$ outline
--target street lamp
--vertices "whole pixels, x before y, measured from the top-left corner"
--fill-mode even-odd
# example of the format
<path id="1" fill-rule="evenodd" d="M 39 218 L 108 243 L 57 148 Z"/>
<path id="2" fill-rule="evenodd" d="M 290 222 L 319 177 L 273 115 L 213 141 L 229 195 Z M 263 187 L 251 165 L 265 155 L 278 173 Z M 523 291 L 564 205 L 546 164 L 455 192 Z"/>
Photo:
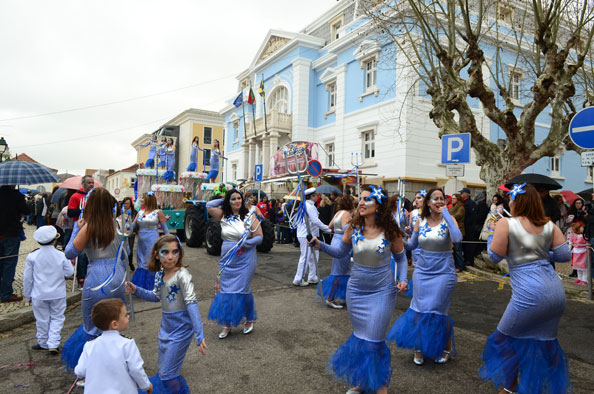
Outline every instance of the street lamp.
<path id="1" fill-rule="evenodd" d="M 0 164 L 3 160 L 4 155 L 8 150 L 8 145 L 4 137 L 0 137 Z"/>

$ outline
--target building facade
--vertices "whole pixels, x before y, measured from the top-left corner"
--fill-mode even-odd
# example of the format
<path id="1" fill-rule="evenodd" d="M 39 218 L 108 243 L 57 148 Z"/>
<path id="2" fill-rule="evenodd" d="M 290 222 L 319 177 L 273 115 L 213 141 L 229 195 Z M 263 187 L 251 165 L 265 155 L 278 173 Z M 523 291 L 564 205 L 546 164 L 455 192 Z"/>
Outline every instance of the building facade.
<path id="1" fill-rule="evenodd" d="M 279 148 L 291 141 L 313 141 L 320 147 L 320 161 L 325 168 L 349 171 L 358 160 L 366 183 L 382 184 L 394 193 L 398 177 L 406 179 L 408 195 L 419 189 L 434 186 L 445 187 L 448 195 L 465 186 L 477 189 L 485 188 L 472 152 L 470 164 L 466 164 L 464 177 L 457 179 L 446 177 L 446 168 L 441 163 L 441 140 L 438 136 L 438 130 L 429 116 L 432 105 L 417 77 L 404 63 L 394 44 L 383 40 L 374 33 L 369 22 L 362 14 L 357 0 L 342 0 L 299 33 L 276 30 L 270 30 L 248 68 L 237 76 L 238 90 L 230 94 L 226 106 L 220 111 L 224 119 L 229 160 L 225 180 L 253 179 L 255 164 L 262 164 L 265 178 L 273 173 L 270 159 Z M 578 191 L 592 186 L 592 172 L 580 166 L 579 157 L 575 152 L 564 152 L 560 149 L 559 156 L 543 158 L 523 172 L 546 174 L 556 179 L 567 189 Z M 495 143 L 501 140 L 503 132 L 482 113 L 480 102 L 471 102 L 481 132 Z M 537 133 L 547 134 L 551 119 L 544 114 L 537 122 Z M 254 92 L 257 100 L 253 106 L 246 103 L 250 87 Z M 243 93 L 243 107 L 236 108 L 233 103 L 239 93 Z M 263 80 L 265 98 L 257 93 Z M 494 81 L 485 81 L 495 88 Z M 519 97 L 518 110 L 523 105 Z"/>
<path id="2" fill-rule="evenodd" d="M 130 167 L 115 171 L 108 175 L 105 180 L 104 187 L 119 201 L 126 197 L 134 198 L 134 183 L 136 179 L 136 171 L 139 165 L 135 164 Z"/>

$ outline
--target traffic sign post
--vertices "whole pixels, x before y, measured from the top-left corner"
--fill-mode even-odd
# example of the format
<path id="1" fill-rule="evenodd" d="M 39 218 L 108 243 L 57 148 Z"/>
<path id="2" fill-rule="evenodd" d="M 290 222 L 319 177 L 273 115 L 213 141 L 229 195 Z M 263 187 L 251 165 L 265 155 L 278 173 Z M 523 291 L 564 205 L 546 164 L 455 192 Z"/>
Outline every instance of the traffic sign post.
<path id="1" fill-rule="evenodd" d="M 449 177 L 454 177 L 455 181 L 455 183 L 454 190 L 458 190 L 457 181 L 459 176 L 463 177 L 465 168 L 464 164 L 447 164 L 446 167 L 446 176 Z"/>
<path id="2" fill-rule="evenodd" d="M 594 166 L 594 151 L 586 151 L 581 153 L 581 166 L 583 167 L 587 167 Z"/>
<path id="3" fill-rule="evenodd" d="M 258 204 L 260 201 L 260 194 L 261 186 L 263 178 L 263 165 L 261 164 L 257 164 L 259 165 L 255 165 L 254 177 L 254 181 L 259 183 L 258 192 Z"/>
<path id="4" fill-rule="evenodd" d="M 470 133 L 462 133 L 460 134 L 450 134 L 442 136 L 442 147 L 441 164 L 451 164 L 470 163 L 470 158 L 471 138 Z"/>

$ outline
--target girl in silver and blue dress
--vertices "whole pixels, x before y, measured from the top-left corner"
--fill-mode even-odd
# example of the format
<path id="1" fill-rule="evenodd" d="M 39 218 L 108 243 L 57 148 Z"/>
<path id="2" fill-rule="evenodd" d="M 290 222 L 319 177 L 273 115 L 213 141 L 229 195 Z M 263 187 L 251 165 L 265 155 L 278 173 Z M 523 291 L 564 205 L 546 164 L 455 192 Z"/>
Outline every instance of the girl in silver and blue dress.
<path id="1" fill-rule="evenodd" d="M 413 296 L 409 309 L 396 320 L 388 335 L 388 340 L 396 342 L 396 346 L 414 350 L 414 363 L 421 366 L 424 362 L 424 356 L 430 357 L 438 363 L 445 363 L 455 352 L 453 332 L 453 321 L 448 315 L 451 297 L 457 281 L 452 252 L 452 242 L 462 241 L 462 236 L 455 220 L 448 212 L 444 192 L 440 189 L 431 189 L 424 200 L 420 215 L 414 226 L 413 234 L 405 248 L 412 250 L 419 248 L 413 276 Z"/>
<path id="2" fill-rule="evenodd" d="M 75 223 L 72 236 L 66 248 L 65 252 L 67 259 L 74 259 L 84 251 L 87 255 L 89 260 L 82 296 L 82 306 L 83 324 L 68 339 L 63 348 L 61 357 L 68 370 L 73 370 L 77 364 L 83 348 L 86 341 L 96 338 L 102 332 L 93 324 L 91 313 L 93 306 L 100 300 L 110 298 L 121 298 L 124 294 L 124 283 L 126 272 L 127 259 L 126 254 L 122 252 L 122 236 L 117 233 L 113 213 L 113 208 L 116 201 L 105 188 L 96 188 L 89 193 L 84 211 L 81 219 Z M 118 254 L 120 258 L 116 261 Z"/>
<path id="3" fill-rule="evenodd" d="M 321 296 L 320 285 L 326 300 L 326 304 L 331 308 L 342 309 L 346 303 L 346 290 L 348 281 L 350 277 L 351 265 L 351 256 L 350 254 L 340 258 L 333 258 L 332 261 L 331 273 L 318 284 L 318 295 Z M 341 244 L 345 229 L 347 228 L 351 218 L 351 213 L 353 209 L 353 204 L 352 197 L 346 195 L 337 198 L 337 207 L 338 211 L 335 215 L 329 226 L 333 229 L 334 234 L 330 245 L 336 246 Z"/>
<path id="4" fill-rule="evenodd" d="M 250 212 L 245 206 L 242 194 L 236 190 L 228 190 L 224 198 L 208 202 L 206 206 L 212 219 L 221 221 L 221 234 L 223 241 L 219 263 L 220 289 L 213 300 L 208 315 L 208 320 L 213 320 L 224 327 L 218 338 L 223 339 L 229 335 L 231 328 L 245 322 L 243 333 L 248 334 L 253 331 L 255 321 L 257 317 L 253 295 L 251 291 L 251 282 L 255 272 L 257 264 L 256 246 L 262 242 L 262 231 L 255 213 L 255 206 Z"/>
<path id="5" fill-rule="evenodd" d="M 483 365 L 479 372 L 480 377 L 504 389 L 500 393 L 518 392 L 523 394 L 550 393 L 566 393 L 572 391 L 568 370 L 568 361 L 557 339 L 558 326 L 566 304 L 564 287 L 550 261 L 565 262 L 571 260 L 571 253 L 560 229 L 546 217 L 539 194 L 533 186 L 515 185 L 510 192 L 510 205 L 512 217 L 499 220 L 488 238 L 488 251 L 491 261 L 498 262 L 505 257 L 509 266 L 512 291 L 512 297 L 494 333 L 489 336 L 482 355 Z"/>
<path id="6" fill-rule="evenodd" d="M 152 290 L 143 289 L 130 282 L 126 282 L 126 291 L 150 302 L 161 302 L 162 310 L 162 317 L 160 330 L 158 336 L 159 345 L 158 362 L 158 375 L 150 379 L 154 387 L 153 394 L 180 394 L 190 393 L 187 383 L 180 373 L 182 364 L 188 349 L 194 337 L 199 351 L 204 355 L 207 349 L 203 332 L 203 328 L 191 274 L 183 264 L 183 249 L 176 237 L 172 235 L 164 235 L 159 238 L 152 248 L 149 264 L 151 271 L 156 272 L 156 279 Z"/>
<path id="7" fill-rule="evenodd" d="M 373 186 L 363 189 L 357 212 L 347 228 L 339 245 L 326 245 L 315 238 L 311 241 L 316 247 L 336 258 L 342 258 L 348 255 L 352 249 L 354 261 L 346 292 L 346 302 L 353 329 L 352 335 L 331 356 L 327 367 L 336 377 L 353 386 L 347 393 L 352 394 L 367 392 L 386 393 L 391 377 L 391 358 L 390 351 L 385 341 L 388 327 L 395 305 L 397 292 L 405 291 L 407 284 L 407 265 L 401 231 L 392 218 L 392 214 L 387 205 L 387 197 L 380 187 Z M 390 256 L 394 256 L 397 263 L 397 285 L 390 264 Z"/>
<path id="8" fill-rule="evenodd" d="M 157 201 L 152 191 L 143 194 L 142 200 L 144 209 L 140 210 L 134 222 L 134 228 L 138 228 L 137 263 L 137 267 L 131 280 L 132 283 L 145 289 L 152 289 L 154 285 L 155 273 L 149 271 L 148 267 L 151 251 L 155 242 L 159 237 L 159 231 L 158 231 L 160 224 L 165 234 L 169 233 L 166 223 L 166 219 L 161 210 L 157 209 Z"/>

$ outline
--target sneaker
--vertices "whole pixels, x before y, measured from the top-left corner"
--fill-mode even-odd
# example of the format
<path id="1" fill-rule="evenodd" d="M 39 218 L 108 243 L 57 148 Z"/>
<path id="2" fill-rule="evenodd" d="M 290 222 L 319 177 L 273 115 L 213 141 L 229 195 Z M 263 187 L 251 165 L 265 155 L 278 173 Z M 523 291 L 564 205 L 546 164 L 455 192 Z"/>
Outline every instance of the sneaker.
<path id="1" fill-rule="evenodd" d="M 297 282 L 299 281 L 294 281 L 293 284 L 295 286 L 305 287 L 309 286 L 309 283 L 305 281 L 301 280 L 303 281 Z"/>
<path id="2" fill-rule="evenodd" d="M 30 348 L 34 351 L 48 351 L 48 349 L 40 346 L 41 345 L 38 344 L 34 345 Z"/>
<path id="3" fill-rule="evenodd" d="M 59 355 L 60 353 L 60 349 L 58 348 L 50 348 L 49 350 L 49 354 L 52 355 Z"/>
<path id="4" fill-rule="evenodd" d="M 319 281 L 318 280 L 317 278 L 313 280 L 308 280 L 307 282 L 308 284 L 317 285 Z"/>
<path id="5" fill-rule="evenodd" d="M 17 302 L 24 300 L 22 296 L 18 296 L 14 294 L 12 294 L 9 298 L 1 301 L 2 303 Z"/>

